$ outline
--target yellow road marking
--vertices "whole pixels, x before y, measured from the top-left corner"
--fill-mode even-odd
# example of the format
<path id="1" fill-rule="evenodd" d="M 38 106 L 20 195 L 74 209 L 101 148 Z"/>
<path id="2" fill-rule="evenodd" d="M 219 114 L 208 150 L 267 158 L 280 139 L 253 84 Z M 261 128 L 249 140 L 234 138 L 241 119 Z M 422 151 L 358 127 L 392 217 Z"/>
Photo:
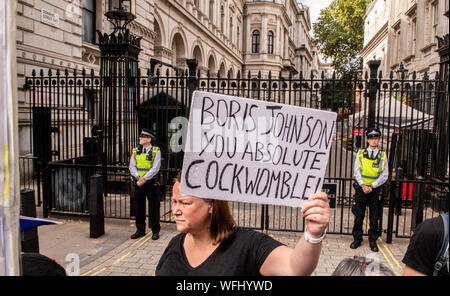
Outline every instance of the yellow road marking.
<path id="1" fill-rule="evenodd" d="M 120 258 L 116 260 L 113 264 L 113 265 L 118 263 L 125 258 L 131 254 L 131 251 L 129 251 L 129 252 Z"/>
<path id="2" fill-rule="evenodd" d="M 395 272 L 394 268 L 399 268 L 397 269 L 402 270 L 402 267 L 398 261 L 392 253 L 386 244 L 385 245 L 381 237 L 378 238 L 378 239 L 381 243 L 381 245 L 377 243 L 377 244 L 379 247 L 379 249 L 393 271 Z M 392 259 L 393 262 L 395 262 L 396 266 L 394 267 L 386 255 L 383 251 L 381 246 L 383 246 L 386 250 L 389 255 Z M 367 231 L 368 227 L 366 220 L 365 218 L 363 222 L 364 223 L 364 227 L 365 227 Z"/>
<path id="3" fill-rule="evenodd" d="M 395 272 L 394 267 L 391 263 L 387 256 L 386 255 L 381 247 L 379 247 L 380 252 L 381 252 L 385 259 L 388 264 L 393 272 Z"/>
<path id="4" fill-rule="evenodd" d="M 393 261 L 396 265 L 399 270 L 402 270 L 402 266 L 401 265 L 392 253 L 387 245 L 382 241 L 381 236 L 379 239 L 382 244 L 390 256 L 393 260 Z"/>
<path id="5" fill-rule="evenodd" d="M 113 264 L 103 268 L 100 270 L 94 273 L 91 273 L 95 270 L 101 267 L 101 265 L 99 265 L 93 268 L 85 273 L 82 274 L 82 276 L 86 276 L 90 274 L 92 275 L 90 276 L 94 276 L 100 273 L 108 268 L 112 268 L 113 266 L 111 265 L 114 265 L 118 263 L 130 255 L 132 251 L 129 251 L 129 252 L 120 258 L 116 260 Z M 132 244 L 129 248 L 131 248 L 136 245 L 138 244 L 140 244 L 133 249 L 135 249 L 139 248 L 141 246 L 146 242 L 152 237 L 152 231 L 150 231 L 150 232 Z"/>
<path id="6" fill-rule="evenodd" d="M 101 265 L 97 266 L 87 272 L 83 274 L 81 274 L 81 276 L 85 276 L 91 273 L 92 272 L 96 269 L 102 266 L 99 266 Z"/>
<path id="7" fill-rule="evenodd" d="M 148 241 L 152 236 L 149 236 L 149 237 L 145 239 L 142 243 L 137 246 L 136 249 L 140 247 Z"/>
<path id="8" fill-rule="evenodd" d="M 94 276 L 104 271 L 105 270 L 107 269 L 105 268 L 107 267 L 103 268 L 97 272 L 92 274 L 91 276 Z"/>
<path id="9" fill-rule="evenodd" d="M 147 237 L 151 234 L 151 230 L 150 232 L 146 234 L 146 235 L 142 237 L 131 245 L 130 247 L 132 247 L 137 244 L 141 241 Z"/>

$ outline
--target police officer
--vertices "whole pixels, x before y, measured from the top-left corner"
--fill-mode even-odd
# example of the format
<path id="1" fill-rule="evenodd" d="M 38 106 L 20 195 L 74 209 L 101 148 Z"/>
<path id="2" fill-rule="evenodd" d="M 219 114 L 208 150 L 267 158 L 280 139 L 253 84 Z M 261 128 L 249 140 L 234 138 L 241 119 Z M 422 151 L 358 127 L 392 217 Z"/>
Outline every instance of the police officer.
<path id="1" fill-rule="evenodd" d="M 388 167 L 386 153 L 378 148 L 381 133 L 379 129 L 373 128 L 369 128 L 366 132 L 368 147 L 358 151 L 354 166 L 354 176 L 357 183 L 354 206 L 352 207 L 352 211 L 355 216 L 354 226 L 352 232 L 354 239 L 349 248 L 356 249 L 361 245 L 363 238 L 363 230 L 362 230 L 366 207 L 368 204 L 370 217 L 369 218 L 369 237 L 370 247 L 373 252 L 378 252 L 378 248 L 376 242 L 379 236 L 378 230 L 379 208 L 382 185 L 388 180 Z"/>
<path id="2" fill-rule="evenodd" d="M 130 174 L 134 177 L 136 183 L 134 195 L 134 204 L 137 232 L 131 236 L 131 239 L 136 239 L 145 235 L 145 231 L 146 225 L 145 221 L 146 197 L 149 203 L 149 227 L 152 231 L 152 239 L 156 241 L 159 237 L 160 225 L 160 201 L 157 195 L 155 180 L 161 166 L 161 153 L 159 147 L 150 145 L 155 136 L 150 130 L 143 128 L 139 137 L 139 146 L 133 149 L 129 167 Z"/>

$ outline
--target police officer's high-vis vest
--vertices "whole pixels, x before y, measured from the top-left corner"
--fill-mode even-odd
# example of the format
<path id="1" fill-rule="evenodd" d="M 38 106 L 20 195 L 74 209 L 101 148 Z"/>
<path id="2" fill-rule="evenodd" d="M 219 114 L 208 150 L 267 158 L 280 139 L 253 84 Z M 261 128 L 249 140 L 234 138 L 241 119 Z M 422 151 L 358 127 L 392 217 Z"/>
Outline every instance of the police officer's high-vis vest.
<path id="1" fill-rule="evenodd" d="M 374 159 L 369 159 L 367 149 L 360 149 L 357 155 L 361 168 L 361 173 L 362 179 L 365 185 L 369 186 L 375 181 L 376 181 L 383 171 L 385 163 L 385 152 L 380 150 L 379 151 L 377 157 Z"/>
<path id="2" fill-rule="evenodd" d="M 135 147 L 132 151 L 134 157 L 136 162 L 136 166 L 139 176 L 142 177 L 151 169 L 154 163 L 157 154 L 159 150 L 159 147 L 155 146 L 152 147 L 152 152 L 151 154 L 147 153 L 142 153 L 139 148 Z"/>

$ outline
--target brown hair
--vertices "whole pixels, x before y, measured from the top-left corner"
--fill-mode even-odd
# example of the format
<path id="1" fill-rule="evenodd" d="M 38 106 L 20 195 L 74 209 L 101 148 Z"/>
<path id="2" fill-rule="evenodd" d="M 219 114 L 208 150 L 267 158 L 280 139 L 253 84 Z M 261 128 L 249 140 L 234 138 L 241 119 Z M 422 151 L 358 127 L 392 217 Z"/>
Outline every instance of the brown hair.
<path id="1" fill-rule="evenodd" d="M 213 239 L 215 245 L 227 239 L 233 235 L 237 230 L 235 222 L 230 210 L 228 201 L 211 199 L 206 199 L 204 200 L 210 202 L 213 206 L 210 229 L 210 234 Z M 174 179 L 174 183 L 176 182 L 181 183 L 181 170 Z"/>

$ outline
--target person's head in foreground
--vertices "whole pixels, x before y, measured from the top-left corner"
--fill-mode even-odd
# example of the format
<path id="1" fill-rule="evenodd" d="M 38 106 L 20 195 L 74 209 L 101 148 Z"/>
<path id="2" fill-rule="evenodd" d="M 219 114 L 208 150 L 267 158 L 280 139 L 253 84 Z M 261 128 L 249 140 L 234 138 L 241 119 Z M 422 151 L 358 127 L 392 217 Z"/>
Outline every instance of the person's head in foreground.
<path id="1" fill-rule="evenodd" d="M 257 231 L 237 227 L 227 201 L 200 198 L 180 194 L 181 172 L 174 181 L 172 200 L 172 211 L 177 229 L 180 233 L 172 239 L 161 258 L 155 271 L 155 275 L 309 275 L 313 272 L 317 265 L 321 250 L 321 242 L 329 222 L 330 212 L 327 195 L 323 192 L 314 194 L 304 203 L 301 211 L 306 223 L 306 227 L 309 237 L 308 242 L 303 235 L 293 250 L 267 235 Z"/>
<path id="2" fill-rule="evenodd" d="M 47 257 L 41 254 L 37 253 L 21 253 L 21 258 L 22 276 L 67 276 L 65 269 L 54 260 Z"/>
<path id="3" fill-rule="evenodd" d="M 337 267 L 332 274 L 332 276 L 395 276 L 395 274 L 387 267 L 383 264 L 376 261 L 370 258 L 363 257 L 357 256 L 352 257 L 354 258 L 347 258 L 341 261 Z"/>

